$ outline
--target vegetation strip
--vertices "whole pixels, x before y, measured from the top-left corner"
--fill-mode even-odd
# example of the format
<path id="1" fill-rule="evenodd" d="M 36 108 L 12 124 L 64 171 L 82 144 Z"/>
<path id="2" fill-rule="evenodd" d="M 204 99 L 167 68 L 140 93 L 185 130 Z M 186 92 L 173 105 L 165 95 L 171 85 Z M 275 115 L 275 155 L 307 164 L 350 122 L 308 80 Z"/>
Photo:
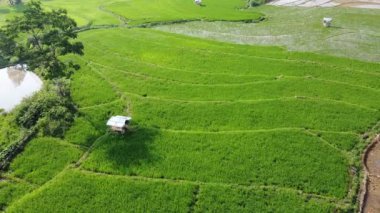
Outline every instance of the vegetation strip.
<path id="1" fill-rule="evenodd" d="M 209 182 L 193 181 L 181 179 L 154 178 L 142 176 L 138 176 L 118 175 L 100 172 L 91 171 L 83 168 L 80 168 L 76 170 L 79 170 L 80 172 L 107 176 L 114 176 L 123 178 L 127 179 L 138 180 L 143 180 L 157 182 L 181 183 L 188 183 L 192 184 L 196 186 L 198 185 L 202 186 L 203 185 L 220 186 L 235 187 L 251 189 L 275 189 L 283 191 L 291 191 L 295 192 L 304 196 L 311 196 L 318 199 L 325 200 L 329 202 L 334 202 L 338 205 L 345 205 L 343 198 L 342 200 L 336 199 L 338 198 L 323 195 L 308 193 L 306 193 L 301 190 L 273 185 L 274 186 L 268 185 L 257 185 L 253 184 L 249 185 L 233 184 L 221 183 L 213 182 Z"/>
<path id="2" fill-rule="evenodd" d="M 373 111 L 378 111 L 378 109 L 367 107 L 357 104 L 337 100 L 329 99 L 317 98 L 302 96 L 274 98 L 272 99 L 267 99 L 247 100 L 196 100 L 190 100 L 170 99 L 155 97 L 150 96 L 148 97 L 143 97 L 146 98 L 157 100 L 168 101 L 177 102 L 198 103 L 240 103 L 238 102 L 244 103 L 265 102 L 277 101 L 286 100 L 293 100 L 297 99 L 316 100 L 339 103 L 357 107 Z M 132 95 L 137 97 L 141 97 L 141 95 L 134 93 L 128 92 L 124 92 L 125 94 Z M 112 83 L 113 86 L 116 87 L 116 83 Z M 96 71 L 101 76 L 103 76 L 100 72 Z M 261 83 L 263 82 L 258 82 Z"/>

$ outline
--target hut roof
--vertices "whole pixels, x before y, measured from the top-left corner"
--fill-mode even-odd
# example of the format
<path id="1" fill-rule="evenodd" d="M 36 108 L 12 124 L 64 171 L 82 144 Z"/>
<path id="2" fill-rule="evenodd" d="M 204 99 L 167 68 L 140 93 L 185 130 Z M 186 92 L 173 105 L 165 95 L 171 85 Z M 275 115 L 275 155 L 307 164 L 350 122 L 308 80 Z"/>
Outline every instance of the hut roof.
<path id="1" fill-rule="evenodd" d="M 126 121 L 129 121 L 133 118 L 125 116 L 121 116 L 117 115 L 119 116 L 112 116 L 107 122 L 107 126 L 118 127 L 120 128 L 126 125 Z"/>

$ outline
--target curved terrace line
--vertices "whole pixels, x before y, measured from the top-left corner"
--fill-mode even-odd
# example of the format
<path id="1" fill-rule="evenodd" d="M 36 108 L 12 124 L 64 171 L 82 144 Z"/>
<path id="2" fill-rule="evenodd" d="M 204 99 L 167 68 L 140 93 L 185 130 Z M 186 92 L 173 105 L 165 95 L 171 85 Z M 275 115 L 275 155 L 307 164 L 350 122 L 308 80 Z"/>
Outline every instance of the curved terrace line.
<path id="1" fill-rule="evenodd" d="M 358 108 L 364 109 L 370 111 L 376 112 L 380 110 L 348 102 L 331 99 L 323 98 L 318 98 L 303 96 L 296 96 L 284 97 L 268 99 L 243 100 L 207 100 L 191 100 L 177 99 L 163 98 L 156 96 L 151 96 L 143 97 L 139 94 L 131 92 L 123 91 L 119 88 L 116 83 L 109 80 L 109 79 L 107 80 L 110 85 L 114 87 L 118 87 L 118 93 L 119 92 L 123 94 L 125 94 L 132 95 L 141 99 L 141 98 L 146 99 L 151 99 L 161 101 L 175 102 L 192 103 L 247 103 L 268 102 L 272 101 L 293 100 L 295 100 L 322 101 L 341 104 Z M 97 70 L 94 71 L 99 75 L 104 79 L 105 79 L 101 72 Z"/>
<path id="2" fill-rule="evenodd" d="M 267 57 L 263 56 L 251 55 L 240 54 L 236 53 L 224 52 L 219 50 L 218 52 L 210 50 L 205 49 L 193 48 L 188 48 L 180 47 L 173 45 L 166 45 L 162 43 L 153 41 L 152 40 L 140 39 L 137 37 L 127 37 L 122 35 L 124 34 L 119 34 L 121 37 L 126 38 L 137 41 L 141 43 L 149 43 L 154 44 L 157 46 L 161 46 L 166 47 L 171 49 L 176 48 L 176 49 L 189 51 L 196 52 L 203 52 L 212 53 L 216 55 L 221 54 L 235 56 L 249 58 L 257 58 L 267 60 L 278 61 L 282 61 L 296 63 L 306 63 L 321 66 L 326 66 L 332 68 L 337 68 L 351 71 L 355 72 L 364 73 L 371 75 L 380 76 L 380 72 L 370 72 L 362 70 L 350 68 L 346 66 L 339 66 L 333 65 L 319 61 L 314 61 L 298 59 L 278 58 Z M 169 33 L 158 31 L 165 34 L 164 35 L 168 34 L 172 34 L 175 36 L 170 38 L 179 39 L 177 34 L 173 33 Z M 284 52 L 288 52 L 285 50 L 284 48 Z M 355 60 L 350 59 L 353 61 Z"/>
<path id="3" fill-rule="evenodd" d="M 349 151 L 342 149 L 339 148 L 334 144 L 326 140 L 322 137 L 316 136 L 318 135 L 314 133 L 311 131 L 324 132 L 330 132 L 344 134 L 350 133 L 351 132 L 327 131 L 319 130 L 302 128 L 300 127 L 285 127 L 266 129 L 260 129 L 238 130 L 225 130 L 215 131 L 193 130 L 183 130 L 155 128 L 156 127 L 145 127 L 148 128 L 153 129 L 158 131 L 162 131 L 171 133 L 188 134 L 201 134 L 205 135 L 210 134 L 217 134 L 215 135 L 224 134 L 239 134 L 246 133 L 251 134 L 271 132 L 301 132 L 306 134 L 312 137 L 316 138 L 324 144 L 328 146 L 341 154 L 341 155 L 347 159 L 351 159 L 353 154 Z"/>
<path id="4" fill-rule="evenodd" d="M 305 130 L 305 133 L 316 138 L 324 144 L 337 151 L 344 157 L 348 160 L 352 159 L 353 156 L 351 152 L 338 148 L 335 144 L 332 143 L 327 140 L 326 140 L 322 137 L 318 137 L 316 134 L 311 132 L 307 130 Z"/>
<path id="5" fill-rule="evenodd" d="M 344 84 L 353 87 L 359 87 L 363 89 L 366 89 L 375 90 L 376 93 L 380 91 L 380 90 L 375 89 L 370 87 L 361 86 L 339 81 L 327 80 L 312 77 L 304 76 L 300 76 L 282 75 L 282 79 L 278 79 L 274 78 L 271 80 L 261 80 L 249 82 L 239 83 L 212 84 L 200 84 L 184 82 L 176 80 L 157 77 L 152 76 L 148 74 L 138 74 L 134 72 L 123 70 L 124 69 L 115 68 L 90 61 L 89 62 L 89 63 L 106 68 L 111 68 L 114 70 L 140 77 L 149 78 L 156 81 L 160 81 L 169 82 L 173 84 L 182 85 L 198 86 L 207 87 L 237 87 L 245 85 L 252 85 L 270 83 L 283 83 L 284 81 L 303 80 L 307 80 L 314 81 L 312 80 L 327 82 L 327 83 L 336 84 Z M 355 104 L 343 101 L 339 101 L 341 102 L 345 102 L 346 103 L 355 105 L 365 107 L 365 106 L 359 104 Z M 102 73 L 104 72 L 97 70 Z M 333 100 L 335 99 L 331 99 L 329 100 Z M 270 77 L 269 74 L 268 77 Z"/>
<path id="6" fill-rule="evenodd" d="M 310 196 L 314 198 L 319 199 L 326 201 L 332 202 L 338 206 L 347 206 L 344 201 L 344 199 L 340 199 L 335 197 L 324 195 L 309 193 L 305 192 L 301 190 L 290 187 L 286 187 L 278 185 L 256 185 L 252 184 L 248 185 L 238 184 L 220 183 L 216 182 L 210 182 L 194 181 L 182 179 L 159 178 L 140 176 L 134 176 L 114 174 L 96 171 L 92 171 L 81 167 L 81 168 L 77 169 L 79 172 L 91 174 L 101 175 L 113 177 L 117 177 L 130 179 L 135 180 L 150 181 L 170 183 L 174 184 L 177 183 L 188 183 L 196 185 L 211 185 L 218 186 L 237 187 L 249 189 L 258 189 L 256 188 L 265 189 L 274 189 L 284 191 L 284 192 L 289 191 L 295 192 L 304 196 Z"/>
<path id="7" fill-rule="evenodd" d="M 148 62 L 144 62 L 144 61 L 121 56 L 118 53 L 118 57 L 122 57 L 125 61 L 125 59 L 133 61 L 141 64 L 145 64 L 165 69 L 174 70 L 182 72 L 194 73 L 210 75 L 226 75 L 223 73 L 215 73 L 199 72 L 195 72 L 187 70 L 185 70 L 177 68 L 173 68 L 160 65 Z M 346 85 L 350 85 L 350 86 L 363 88 L 371 90 L 378 92 L 380 92 L 380 89 L 378 89 L 371 87 L 360 85 L 339 81 L 327 79 L 311 77 L 309 76 L 301 76 L 283 75 L 281 76 L 291 77 L 295 77 L 304 78 L 309 77 L 313 79 L 323 80 L 337 83 L 341 83 Z M 266 77 L 271 77 L 275 78 L 277 76 L 267 75 L 236 75 L 228 74 L 228 76 L 241 77 L 253 77 L 257 76 Z M 92 63 L 102 66 L 112 68 L 112 67 L 105 65 L 100 64 L 92 61 Z M 110 53 L 113 54 L 117 54 L 115 53 Z M 86 61 L 90 61 L 92 60 L 88 60 Z M 116 68 L 114 69 L 118 69 L 120 68 Z"/>
<path id="8" fill-rule="evenodd" d="M 122 100 L 123 99 L 119 98 L 114 100 L 113 100 L 109 102 L 106 102 L 94 105 L 84 106 L 77 108 L 83 110 L 99 107 L 104 106 L 106 106 L 107 105 L 116 103 Z"/>
<path id="9" fill-rule="evenodd" d="M 198 74 L 214 76 L 219 75 L 219 76 L 236 77 L 276 77 L 274 76 L 273 76 L 261 74 L 248 75 L 244 74 L 239 75 L 239 74 L 222 73 L 214 72 L 211 73 L 207 72 L 203 72 L 185 69 L 176 68 L 172 67 L 168 67 L 150 62 L 145 61 L 123 56 L 119 53 L 103 50 L 103 55 L 105 51 L 106 52 L 115 56 L 124 59 L 122 60 L 127 60 L 135 62 L 140 64 L 158 68 L 171 70 L 175 71 L 179 71 L 181 72 Z M 99 63 L 94 62 L 91 60 L 87 60 L 99 65 L 106 66 Z M 86 60 L 84 59 L 80 59 L 84 61 Z M 97 50 L 101 51 L 100 49 Z"/>
<path id="10" fill-rule="evenodd" d="M 353 107 L 356 108 L 360 108 L 369 111 L 377 112 L 380 110 L 368 107 L 367 107 L 360 105 L 347 102 L 330 99 L 315 98 L 311 97 L 302 96 L 298 97 L 296 96 L 284 97 L 268 99 L 243 100 L 230 100 L 232 101 L 226 100 L 190 100 L 178 99 L 166 98 L 162 98 L 158 96 L 151 96 L 143 97 L 139 94 L 124 91 L 123 93 L 125 94 L 132 95 L 141 99 L 151 99 L 161 101 L 172 102 L 193 103 L 207 104 L 210 103 L 224 103 L 228 104 L 239 103 L 252 103 L 265 102 L 286 101 L 298 100 L 309 101 L 321 101 L 333 103 L 340 104 Z"/>
<path id="11" fill-rule="evenodd" d="M 169 129 L 161 128 L 149 127 L 149 128 L 158 130 L 162 131 L 178 133 L 191 134 L 231 134 L 252 133 L 270 132 L 283 131 L 311 131 L 328 133 L 345 134 L 349 134 L 358 135 L 357 133 L 349 131 L 331 131 L 327 130 L 309 129 L 304 128 L 300 127 L 285 127 L 266 129 L 257 129 L 237 130 L 225 130 L 215 131 L 195 130 L 187 130 Z"/>
<path id="12" fill-rule="evenodd" d="M 86 159 L 86 158 L 89 154 L 94 148 L 96 146 L 96 142 L 106 135 L 107 134 L 104 134 L 95 139 L 91 146 L 90 147 L 86 147 L 85 146 L 86 150 L 82 152 L 82 154 L 76 162 L 72 162 L 66 165 L 62 170 L 57 173 L 50 179 L 44 183 L 33 189 L 28 193 L 25 194 L 19 198 L 18 198 L 17 202 L 22 202 L 22 200 L 27 199 L 32 196 L 34 196 L 32 195 L 41 191 L 47 187 L 59 177 L 64 175 L 66 171 L 67 171 L 71 168 L 73 168 L 79 163 Z"/>
<path id="13" fill-rule="evenodd" d="M 272 82 L 277 80 L 279 80 L 274 78 L 271 80 L 267 80 L 251 82 L 237 83 L 233 83 L 215 84 L 211 84 L 195 83 L 187 82 L 171 79 L 169 79 L 158 77 L 153 76 L 149 74 L 141 74 L 137 72 L 129 71 L 122 69 L 109 66 L 97 63 L 92 61 L 88 61 L 90 65 L 91 64 L 92 64 L 96 66 L 100 66 L 104 68 L 111 68 L 118 71 L 135 76 L 139 77 L 148 78 L 157 81 L 171 82 L 171 83 L 179 85 L 190 85 L 194 86 L 211 87 L 222 87 L 231 86 L 248 85 L 255 84 Z M 256 77 L 264 77 L 260 75 Z M 271 77 L 268 74 L 267 77 Z"/>

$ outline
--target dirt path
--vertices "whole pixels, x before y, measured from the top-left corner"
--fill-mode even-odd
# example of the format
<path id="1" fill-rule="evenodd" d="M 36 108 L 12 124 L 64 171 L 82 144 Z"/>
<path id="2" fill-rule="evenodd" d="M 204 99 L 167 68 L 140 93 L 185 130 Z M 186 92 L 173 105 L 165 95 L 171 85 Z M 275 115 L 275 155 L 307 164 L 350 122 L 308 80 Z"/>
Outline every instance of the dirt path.
<path id="1" fill-rule="evenodd" d="M 366 192 L 363 205 L 362 212 L 367 213 L 380 213 L 380 135 L 378 135 L 374 142 L 375 144 L 369 148 L 367 155 L 365 159 L 365 166 L 367 170 L 368 174 L 367 184 L 366 188 Z"/>

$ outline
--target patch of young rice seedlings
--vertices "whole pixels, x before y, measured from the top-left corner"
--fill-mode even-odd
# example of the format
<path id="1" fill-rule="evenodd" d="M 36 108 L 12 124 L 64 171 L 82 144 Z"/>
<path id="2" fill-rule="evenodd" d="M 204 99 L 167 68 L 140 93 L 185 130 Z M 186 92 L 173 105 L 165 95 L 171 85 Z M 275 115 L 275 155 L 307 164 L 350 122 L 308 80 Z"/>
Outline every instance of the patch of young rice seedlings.
<path id="1" fill-rule="evenodd" d="M 74 19 L 78 24 L 79 26 L 96 25 L 112 25 L 125 24 L 118 16 L 113 14 L 109 11 L 105 9 L 105 5 L 115 1 L 115 0 L 106 1 L 102 0 L 82 0 L 79 5 L 86 5 L 84 6 L 79 6 L 78 1 L 74 0 L 52 0 L 50 1 L 44 1 L 42 2 L 45 7 L 53 9 L 60 9 L 64 8 L 68 11 L 68 15 Z"/>
<path id="2" fill-rule="evenodd" d="M 29 143 L 23 152 L 14 159 L 10 166 L 9 172 L 13 175 L 17 177 L 25 180 L 32 183 L 37 184 L 42 184 L 54 177 L 58 173 L 70 163 L 78 159 L 82 152 L 78 148 L 74 147 L 65 141 L 57 139 L 51 138 L 37 138 L 29 142 Z"/>
<path id="3" fill-rule="evenodd" d="M 312 132 L 318 137 L 322 138 L 322 140 L 324 140 L 332 144 L 338 148 L 344 150 L 348 151 L 352 150 L 355 146 L 357 144 L 361 142 L 361 138 L 359 134 L 352 133 L 348 132 L 347 133 L 341 132 L 336 132 L 310 131 Z"/>
<path id="4" fill-rule="evenodd" d="M 150 98 L 149 97 L 133 98 L 132 100 L 134 121 L 149 126 L 155 126 L 166 129 L 205 131 L 228 131 L 251 130 L 283 128 L 292 127 L 319 130 L 344 131 L 364 132 L 380 119 L 379 111 L 364 109 L 340 103 L 333 103 L 329 101 L 313 100 L 298 98 L 283 100 L 272 100 L 253 103 L 241 103 L 237 102 L 225 103 L 169 101 Z"/>
<path id="5" fill-rule="evenodd" d="M 280 190 L 276 189 L 256 188 L 228 187 L 212 186 L 205 185 L 207 186 L 201 186 L 198 200 L 196 207 L 195 212 L 247 212 L 245 213 L 254 212 L 281 212 L 285 213 L 306 212 L 333 212 L 339 210 L 334 204 L 309 197 L 300 195 L 292 191 Z"/>
<path id="6" fill-rule="evenodd" d="M 124 100 L 120 99 L 115 101 L 100 105 L 97 106 L 84 108 L 80 109 L 80 115 L 92 126 L 97 130 L 104 133 L 107 129 L 106 125 L 105 125 L 107 121 L 111 116 L 118 115 L 128 115 L 129 113 L 129 109 L 128 111 L 127 104 Z"/>
<path id="7" fill-rule="evenodd" d="M 349 179 L 347 160 L 341 151 L 302 130 L 290 130 L 282 129 L 270 131 L 215 133 L 208 133 L 193 131 L 177 131 L 159 130 L 146 127 L 141 127 L 124 136 L 112 135 L 102 138 L 83 165 L 85 169 L 123 175 L 135 175 L 147 177 L 199 181 L 207 183 L 238 184 L 259 186 L 264 185 L 272 185 L 297 189 L 316 194 L 328 195 L 341 198 L 347 193 Z"/>
<path id="8" fill-rule="evenodd" d="M 207 49 L 203 49 L 195 45 L 188 47 L 187 45 L 183 46 L 172 43 L 172 37 L 163 35 L 156 40 L 152 39 L 147 36 L 155 33 L 148 34 L 143 30 L 138 30 L 116 29 L 107 31 L 99 30 L 91 34 L 88 31 L 82 34 L 84 42 L 92 42 L 100 36 L 102 37 L 113 36 L 104 40 L 98 47 L 110 52 L 105 56 L 101 53 L 93 53 L 101 55 L 88 56 L 85 60 L 90 60 L 103 65 L 119 68 L 128 63 L 123 57 L 131 58 L 150 64 L 171 69 L 177 69 L 180 74 L 181 70 L 208 73 L 243 75 L 266 75 L 271 77 L 282 76 L 293 76 L 313 78 L 339 83 L 343 83 L 349 86 L 368 87 L 377 91 L 380 87 L 377 81 L 380 73 L 373 69 L 375 65 L 370 66 L 369 68 L 357 69 L 354 61 L 347 59 L 336 59 L 337 63 L 335 64 L 331 57 L 324 57 L 313 54 L 300 54 L 296 53 L 288 54 L 282 54 L 288 58 L 281 59 L 271 58 L 257 54 L 247 54 L 245 49 L 255 49 L 256 47 L 234 45 L 237 47 L 232 51 L 229 51 L 229 44 L 219 43 L 222 47 L 226 46 L 225 50 L 215 49 L 211 47 Z M 115 40 L 119 41 L 116 45 Z M 115 53 L 118 57 L 114 57 Z"/>
<path id="9" fill-rule="evenodd" d="M 95 73 L 92 72 L 90 68 L 85 65 L 82 65 L 83 68 L 79 71 L 74 74 L 71 87 L 72 94 L 75 104 L 79 107 L 86 107 L 98 105 L 110 102 L 115 100 L 119 98 L 117 94 L 110 84 L 105 81 Z"/>
<path id="10" fill-rule="evenodd" d="M 199 72 L 195 70 L 186 70 L 162 66 L 147 62 L 142 61 L 135 59 L 118 55 L 113 57 L 104 57 L 100 60 L 95 60 L 98 50 L 95 51 L 97 52 L 85 58 L 89 63 L 92 70 L 107 71 L 106 74 L 111 73 L 123 73 L 127 76 L 132 77 L 139 77 L 148 79 L 165 80 L 169 82 L 175 82 L 187 84 L 213 85 L 228 84 L 243 84 L 257 81 L 272 80 L 277 77 L 265 74 L 249 75 L 236 75 L 232 73 L 215 73 Z"/>
<path id="11" fill-rule="evenodd" d="M 159 30 L 201 38 L 241 44 L 278 46 L 282 46 L 292 51 L 308 51 L 331 55 L 348 57 L 367 61 L 378 62 L 380 59 L 380 41 L 379 43 L 380 27 L 378 21 L 380 14 L 379 10 L 373 10 L 353 8 L 343 8 L 339 7 L 329 8 L 310 8 L 306 9 L 301 7 L 283 7 L 264 6 L 251 9 L 266 14 L 267 19 L 263 22 L 257 23 L 217 22 L 193 22 L 155 26 Z M 329 29 L 323 27 L 321 21 L 323 17 L 333 17 L 333 27 Z M 297 21 L 298 17 L 304 17 L 302 22 Z"/>
<path id="12" fill-rule="evenodd" d="M 253 102 L 262 100 L 301 97 L 319 100 L 328 100 L 332 102 L 338 102 L 353 106 L 375 110 L 379 110 L 378 101 L 380 98 L 380 90 L 379 92 L 365 88 L 340 84 L 335 82 L 323 81 L 307 78 L 284 77 L 276 79 L 249 82 L 238 84 L 223 84 L 213 85 L 177 82 L 163 79 L 151 78 L 144 76 L 135 76 L 120 70 L 112 70 L 105 68 L 94 68 L 100 75 L 105 76 L 122 91 L 128 91 L 128 93 L 133 93 L 137 95 L 143 95 L 156 98 L 181 100 L 188 101 L 217 101 L 222 102 L 226 101 L 247 102 Z"/>
<path id="13" fill-rule="evenodd" d="M 194 187 L 192 184 L 180 183 L 169 183 L 157 181 L 141 180 L 115 176 L 94 174 L 75 170 L 69 170 L 38 190 L 26 196 L 9 207 L 8 212 L 19 212 L 26 209 L 30 212 L 107 212 L 120 212 L 124 211 L 133 212 L 187 212 L 189 204 L 191 203 Z"/>
<path id="14" fill-rule="evenodd" d="M 83 117 L 77 117 L 74 122 L 72 126 L 66 133 L 64 138 L 67 141 L 74 144 L 83 145 L 89 147 L 100 135 L 102 131 L 97 130 L 93 125 Z"/>
<path id="15" fill-rule="evenodd" d="M 1 179 L 0 184 L 0 211 L 4 211 L 9 204 L 15 201 L 21 197 L 25 194 L 33 190 L 34 186 L 31 185 L 26 182 L 16 180 L 8 179 Z"/>
<path id="16" fill-rule="evenodd" d="M 223 0 L 206 0 L 202 2 L 202 5 L 196 5 L 193 1 L 175 0 L 170 1 L 168 0 L 155 0 L 151 1 L 145 0 L 140 1 L 116 2 L 108 5 L 106 8 L 111 11 L 126 18 L 129 25 L 136 25 L 150 23 L 148 24 L 154 23 L 186 21 L 191 20 L 205 20 L 210 21 L 219 20 L 242 21 L 259 21 L 263 14 L 252 11 L 242 9 L 247 6 L 247 2 L 243 0 L 229 0 L 231 1 Z"/>

